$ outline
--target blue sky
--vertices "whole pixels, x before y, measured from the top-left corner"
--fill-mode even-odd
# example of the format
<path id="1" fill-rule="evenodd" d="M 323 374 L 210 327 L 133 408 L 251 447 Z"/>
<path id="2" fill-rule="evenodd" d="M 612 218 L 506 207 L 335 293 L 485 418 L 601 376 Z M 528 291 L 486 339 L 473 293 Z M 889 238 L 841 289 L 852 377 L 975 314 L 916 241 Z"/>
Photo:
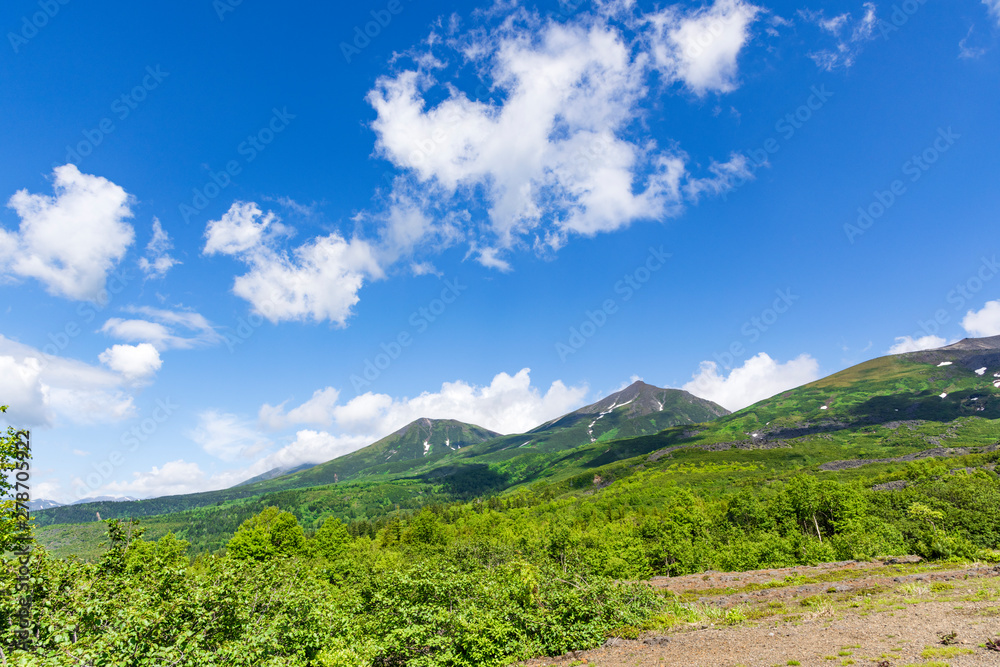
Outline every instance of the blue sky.
<path id="1" fill-rule="evenodd" d="M 524 430 L 640 379 L 661 386 L 683 387 L 733 409 L 872 357 L 1000 332 L 1000 267 L 996 266 L 1000 6 L 996 0 L 792 3 L 788 2 L 455 4 L 408 0 L 339 6 L 198 0 L 158 6 L 17 0 L 0 9 L 0 151 L 0 395 L 12 423 L 33 429 L 36 496 L 68 501 L 91 495 L 153 496 L 225 487 L 274 467 L 323 461 L 365 445 L 418 417 L 456 418 L 507 433 Z"/>

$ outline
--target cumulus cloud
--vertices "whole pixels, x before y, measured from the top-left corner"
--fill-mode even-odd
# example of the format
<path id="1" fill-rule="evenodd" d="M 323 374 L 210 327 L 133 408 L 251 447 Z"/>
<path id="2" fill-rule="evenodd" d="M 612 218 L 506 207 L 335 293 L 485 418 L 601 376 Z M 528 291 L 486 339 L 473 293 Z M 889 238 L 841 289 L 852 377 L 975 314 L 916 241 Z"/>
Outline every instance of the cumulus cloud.
<path id="1" fill-rule="evenodd" d="M 846 69 L 851 67 L 867 42 L 873 39 L 878 21 L 875 3 L 865 2 L 862 7 L 860 19 L 854 20 L 850 12 L 827 18 L 822 11 L 799 10 L 799 14 L 806 22 L 818 26 L 825 35 L 834 42 L 832 46 L 820 49 L 809 54 L 813 61 L 823 70 L 830 71 L 841 68 Z"/>
<path id="2" fill-rule="evenodd" d="M 782 364 L 765 353 L 760 353 L 745 362 L 743 366 L 732 369 L 728 376 L 721 374 L 715 361 L 702 361 L 698 373 L 692 376 L 692 381 L 684 385 L 683 389 L 697 396 L 711 400 L 732 411 L 738 410 L 784 391 L 818 379 L 819 375 L 819 363 L 807 353 Z"/>
<path id="3" fill-rule="evenodd" d="M 188 349 L 216 344 L 222 342 L 224 338 L 206 318 L 198 313 L 191 311 L 129 306 L 123 309 L 127 312 L 143 316 L 139 318 L 111 318 L 105 322 L 100 331 L 123 341 L 149 343 L 159 351 L 170 349 Z"/>
<path id="4" fill-rule="evenodd" d="M 730 92 L 737 87 L 737 59 L 750 37 L 749 28 L 760 8 L 739 0 L 717 0 L 714 4 L 685 15 L 680 13 L 676 7 L 670 7 L 648 18 L 656 29 L 653 53 L 657 65 L 671 76 L 680 80 L 698 95 L 703 96 L 708 92 Z"/>
<path id="5" fill-rule="evenodd" d="M 638 132 L 652 77 L 679 82 L 699 94 L 731 92 L 737 85 L 737 57 L 750 38 L 749 28 L 759 9 L 739 0 L 718 0 L 707 8 L 685 12 L 673 8 L 653 15 L 639 15 L 634 7 L 617 6 L 627 30 L 609 20 L 609 15 L 582 13 L 566 23 L 547 22 L 516 8 L 496 30 L 475 30 L 449 41 L 431 40 L 432 48 L 450 49 L 454 58 L 490 75 L 491 100 L 464 91 L 443 76 L 444 58 L 414 56 L 415 67 L 380 78 L 367 98 L 378 115 L 373 123 L 378 153 L 405 174 L 393 184 L 392 203 L 379 219 L 401 254 L 430 239 L 466 239 L 479 263 L 502 270 L 511 268 L 503 253 L 528 242 L 541 253 L 561 248 L 572 235 L 588 236 L 619 230 L 639 220 L 661 220 L 681 213 L 686 197 L 727 189 L 739 164 L 711 162 L 716 168 L 701 185 L 687 169 L 687 155 L 675 145 L 659 146 L 650 135 Z M 459 209 L 467 213 L 464 219 L 446 221 L 443 212 Z M 424 193 L 417 201 L 400 195 L 404 190 Z M 410 208 L 406 216 L 400 209 L 404 201 Z"/>
<path id="6" fill-rule="evenodd" d="M 382 272 L 372 247 L 368 242 L 357 238 L 348 240 L 336 232 L 309 240 L 288 253 L 277 247 L 277 238 L 290 232 L 289 228 L 282 226 L 273 212 L 263 213 L 255 203 L 236 202 L 220 220 L 209 222 L 206 232 L 205 254 L 223 254 L 236 256 L 250 267 L 249 272 L 235 278 L 233 290 L 235 294 L 249 302 L 255 311 L 275 323 L 286 320 L 330 321 L 343 327 L 359 299 L 358 293 L 367 278 L 381 278 Z"/>
<path id="7" fill-rule="evenodd" d="M 139 258 L 139 266 L 147 279 L 162 279 L 171 268 L 180 263 L 168 254 L 173 247 L 168 235 L 163 229 L 159 220 L 154 217 L 153 222 L 153 235 L 146 247 L 146 256 Z"/>
<path id="8" fill-rule="evenodd" d="M 928 335 L 916 338 L 909 336 L 896 337 L 894 345 L 890 347 L 887 353 L 891 355 L 900 354 L 938 348 L 947 344 L 947 340 L 941 337 L 933 335 Z"/>
<path id="9" fill-rule="evenodd" d="M 263 213 L 256 203 L 235 202 L 219 220 L 211 221 L 207 224 L 205 235 L 206 240 L 203 252 L 207 255 L 220 254 L 235 255 L 259 248 L 263 244 L 266 232 L 276 230 L 280 233 L 284 228 L 279 226 L 277 215 L 272 212 Z"/>
<path id="10" fill-rule="evenodd" d="M 7 414 L 9 422 L 27 426 L 50 426 L 62 423 L 81 425 L 118 422 L 133 415 L 135 411 L 132 397 L 122 386 L 125 379 L 121 374 L 73 360 L 58 356 L 55 349 L 50 353 L 10 340 L 0 334 L 0 398 L 11 407 Z"/>
<path id="11" fill-rule="evenodd" d="M 192 490 L 224 488 L 275 468 L 288 468 L 308 463 L 319 463 L 350 453 L 375 442 L 419 418 L 453 419 L 479 425 L 503 433 L 522 432 L 582 406 L 587 393 L 586 386 L 568 387 L 559 381 L 553 382 L 544 392 L 531 384 L 529 368 L 514 374 L 498 373 L 489 385 L 477 386 L 460 380 L 442 384 L 440 391 L 423 393 L 413 398 L 399 398 L 370 392 L 359 395 L 345 403 L 338 403 L 339 392 L 331 386 L 318 390 L 306 401 L 290 409 L 288 400 L 278 405 L 263 404 L 256 423 L 242 419 L 238 415 L 212 410 L 200 414 L 198 427 L 187 434 L 209 454 L 224 461 L 235 462 L 256 459 L 246 465 L 210 476 L 200 474 Z M 118 492 L 145 496 L 158 494 L 153 473 L 143 473 L 127 486 L 115 487 Z M 263 430 L 293 428 L 301 425 L 323 426 L 323 429 L 297 429 L 292 439 L 272 439 Z M 100 492 L 109 492 L 110 485 Z"/>
<path id="12" fill-rule="evenodd" d="M 981 310 L 977 311 L 969 311 L 963 319 L 962 324 L 963 328 L 973 337 L 984 337 L 1000 335 L 1000 300 L 987 302 Z"/>
<path id="13" fill-rule="evenodd" d="M 115 345 L 107 349 L 99 355 L 99 359 L 112 370 L 121 374 L 129 381 L 137 382 L 149 379 L 162 365 L 162 361 L 156 348 L 148 343 L 142 343 L 138 345 Z"/>
<path id="14" fill-rule="evenodd" d="M 10 198 L 8 205 L 21 219 L 19 230 L 13 233 L 0 228 L 0 272 L 39 280 L 51 294 L 75 300 L 102 301 L 108 275 L 123 257 L 134 238 L 134 229 L 124 221 L 132 216 L 131 198 L 121 187 L 103 178 L 81 173 L 72 163 L 54 169 L 53 196 L 19 191 Z"/>

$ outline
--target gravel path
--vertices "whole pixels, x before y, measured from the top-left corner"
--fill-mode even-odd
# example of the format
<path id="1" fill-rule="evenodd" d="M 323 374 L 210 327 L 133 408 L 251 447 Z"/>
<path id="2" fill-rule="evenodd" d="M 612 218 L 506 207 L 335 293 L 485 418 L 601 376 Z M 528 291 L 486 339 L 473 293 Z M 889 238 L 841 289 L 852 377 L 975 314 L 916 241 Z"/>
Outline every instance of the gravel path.
<path id="1" fill-rule="evenodd" d="M 1000 667 L 1000 653 L 982 647 L 988 638 L 1000 638 L 1000 568 L 991 565 L 850 563 L 741 573 L 712 573 L 651 581 L 652 586 L 669 591 L 702 607 L 737 608 L 754 620 L 729 625 L 722 621 L 684 624 L 667 633 L 646 633 L 638 639 L 612 639 L 602 648 L 521 663 L 527 667 L 586 665 L 597 667 L 738 667 L 768 667 L 790 665 L 834 667 L 844 665 L 899 667 L 914 665 Z M 956 633 L 948 645 L 941 644 L 942 635 Z"/>

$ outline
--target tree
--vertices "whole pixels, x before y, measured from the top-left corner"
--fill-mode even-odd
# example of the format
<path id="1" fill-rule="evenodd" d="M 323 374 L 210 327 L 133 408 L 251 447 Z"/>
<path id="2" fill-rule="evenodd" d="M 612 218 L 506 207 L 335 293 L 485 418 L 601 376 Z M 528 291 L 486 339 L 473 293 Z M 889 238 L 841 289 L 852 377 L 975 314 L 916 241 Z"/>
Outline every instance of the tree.
<path id="1" fill-rule="evenodd" d="M 332 562 L 341 559 L 344 555 L 351 538 L 344 524 L 337 517 L 328 517 L 313 538 L 313 546 L 316 554 Z"/>
<path id="2" fill-rule="evenodd" d="M 227 545 L 227 553 L 236 559 L 264 561 L 277 556 L 290 556 L 303 554 L 306 542 L 302 529 L 294 515 L 272 506 L 243 522 Z"/>
<path id="3" fill-rule="evenodd" d="M 31 539 L 30 527 L 24 520 L 28 514 L 18 506 L 18 498 L 30 498 L 30 485 L 23 484 L 19 478 L 27 478 L 30 470 L 30 450 L 26 447 L 29 432 L 8 426 L 5 434 L 0 434 L 0 553 L 24 546 Z M 0 413 L 5 413 L 8 406 L 0 405 Z"/>

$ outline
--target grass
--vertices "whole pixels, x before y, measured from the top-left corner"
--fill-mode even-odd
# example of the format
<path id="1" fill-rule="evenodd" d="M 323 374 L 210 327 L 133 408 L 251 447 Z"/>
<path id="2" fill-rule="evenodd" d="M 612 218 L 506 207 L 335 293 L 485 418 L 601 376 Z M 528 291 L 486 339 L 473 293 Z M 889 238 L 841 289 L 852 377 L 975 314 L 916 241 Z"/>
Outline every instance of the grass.
<path id="1" fill-rule="evenodd" d="M 966 654 L 973 654 L 974 650 L 953 646 L 948 646 L 938 647 L 928 646 L 919 654 L 924 658 L 952 658 Z"/>

